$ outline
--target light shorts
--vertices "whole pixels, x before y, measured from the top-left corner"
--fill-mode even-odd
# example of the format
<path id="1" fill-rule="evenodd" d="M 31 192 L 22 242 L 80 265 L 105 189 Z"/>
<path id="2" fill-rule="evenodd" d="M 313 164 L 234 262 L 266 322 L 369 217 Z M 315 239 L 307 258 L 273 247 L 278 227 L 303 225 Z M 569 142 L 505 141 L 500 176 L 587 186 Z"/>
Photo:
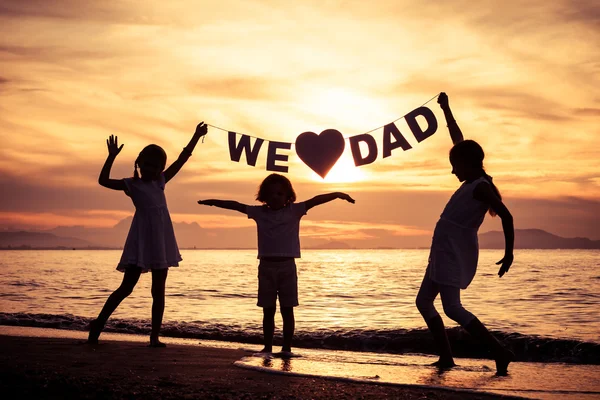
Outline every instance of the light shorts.
<path id="1" fill-rule="evenodd" d="M 258 269 L 258 278 L 259 282 L 257 306 L 267 308 L 276 307 L 276 302 L 278 296 L 280 307 L 294 307 L 299 305 L 298 300 L 298 292 L 296 264 L 294 259 L 283 261 L 273 261 L 261 260 Z"/>

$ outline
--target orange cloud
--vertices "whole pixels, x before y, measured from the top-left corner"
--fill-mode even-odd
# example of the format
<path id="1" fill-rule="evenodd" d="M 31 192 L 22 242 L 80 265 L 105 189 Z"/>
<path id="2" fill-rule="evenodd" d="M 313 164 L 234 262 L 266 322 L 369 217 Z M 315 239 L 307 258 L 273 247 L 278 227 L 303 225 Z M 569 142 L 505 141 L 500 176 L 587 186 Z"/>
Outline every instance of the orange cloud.
<path id="1" fill-rule="evenodd" d="M 97 187 L 97 176 L 106 156 L 105 138 L 116 133 L 125 146 L 112 171 L 115 178 L 131 176 L 133 161 L 143 145 L 160 143 L 173 161 L 200 120 L 234 131 L 292 143 L 300 132 L 337 128 L 346 136 L 363 133 L 393 120 L 443 90 L 449 92 L 454 112 L 466 136 L 480 141 L 486 152 L 486 166 L 507 199 L 530 204 L 562 204 L 560 199 L 574 194 L 590 202 L 600 200 L 600 146 L 598 124 L 600 73 L 596 1 L 497 2 L 485 0 L 474 8 L 467 2 L 427 2 L 414 9 L 399 1 L 349 2 L 343 7 L 314 0 L 281 5 L 270 1 L 174 2 L 86 2 L 66 0 L 61 8 L 42 0 L 27 1 L 7 0 L 0 7 L 0 71 L 0 133 L 4 147 L 0 167 L 2 225 L 47 226 L 72 223 L 105 226 L 132 212 L 132 204 L 125 196 Z M 441 121 L 438 133 L 419 145 L 407 134 L 413 148 L 357 169 L 352 165 L 348 148 L 329 178 L 322 182 L 290 151 L 290 178 L 306 195 L 341 189 L 364 196 L 351 210 L 310 213 L 322 230 L 353 232 L 341 226 L 358 220 L 355 235 L 367 235 L 367 225 L 401 235 L 404 228 L 427 230 L 458 183 L 450 173 L 447 157 L 450 144 L 441 115 L 434 100 L 429 105 Z M 252 200 L 256 187 L 267 174 L 263 152 L 256 168 L 229 161 L 226 134 L 212 129 L 166 193 L 175 219 L 213 227 L 241 227 L 249 221 L 194 209 L 194 201 L 208 196 Z M 431 200 L 412 202 L 412 215 L 399 214 L 385 227 L 383 211 L 408 193 Z M 581 233 L 590 231 L 584 217 L 574 222 Z M 548 216 L 553 226 L 567 229 L 558 216 Z M 530 224 L 546 222 L 536 213 Z M 309 223 L 306 234 L 319 231 Z M 523 207 L 522 219 L 530 218 Z M 107 214 L 94 213 L 104 207 Z"/>

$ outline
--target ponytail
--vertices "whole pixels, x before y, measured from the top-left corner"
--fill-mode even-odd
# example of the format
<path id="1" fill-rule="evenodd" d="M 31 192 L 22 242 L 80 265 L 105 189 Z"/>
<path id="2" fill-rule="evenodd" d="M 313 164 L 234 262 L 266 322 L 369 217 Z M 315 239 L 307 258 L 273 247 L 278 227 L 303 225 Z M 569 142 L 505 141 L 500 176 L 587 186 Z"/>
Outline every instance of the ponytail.
<path id="1" fill-rule="evenodd" d="M 501 201 L 502 197 L 498 189 L 494 183 L 493 182 L 493 178 L 485 172 L 485 171 L 482 167 L 483 175 L 483 176 L 488 182 L 491 185 L 492 189 L 497 196 Z M 491 208 L 490 207 L 489 212 L 489 213 L 492 217 L 496 216 L 496 212 Z"/>
<path id="2" fill-rule="evenodd" d="M 134 179 L 139 179 L 140 177 L 138 171 L 138 164 L 139 156 L 134 163 Z"/>

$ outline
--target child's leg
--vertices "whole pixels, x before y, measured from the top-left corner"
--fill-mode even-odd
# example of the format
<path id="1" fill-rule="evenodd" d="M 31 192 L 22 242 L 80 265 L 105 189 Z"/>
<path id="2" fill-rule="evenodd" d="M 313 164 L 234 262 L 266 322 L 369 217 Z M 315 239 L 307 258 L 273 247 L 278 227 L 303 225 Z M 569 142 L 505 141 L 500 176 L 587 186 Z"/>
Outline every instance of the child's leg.
<path id="1" fill-rule="evenodd" d="M 443 321 L 441 317 L 435 308 L 434 301 L 439 292 L 439 288 L 437 284 L 430 279 L 427 271 L 425 275 L 416 299 L 416 306 L 423 317 L 435 341 L 440 357 L 438 361 L 432 364 L 441 368 L 449 368 L 455 366 L 450 346 Z"/>
<path id="2" fill-rule="evenodd" d="M 272 347 L 275 325 L 274 317 L 275 319 L 277 296 L 277 291 L 276 274 L 277 270 L 271 262 L 261 259 L 258 270 L 258 293 L 257 306 L 262 307 L 263 311 L 263 329 L 264 347 L 261 352 L 272 353 Z"/>
<path id="3" fill-rule="evenodd" d="M 263 307 L 263 326 L 264 344 L 264 348 L 260 352 L 272 352 L 272 345 L 274 333 L 275 323 L 274 319 L 276 311 L 276 307 Z"/>
<path id="4" fill-rule="evenodd" d="M 278 293 L 280 305 L 280 309 L 283 321 L 283 339 L 282 352 L 291 352 L 291 345 L 295 329 L 294 307 L 299 305 L 298 300 L 298 289 L 297 270 L 294 259 L 291 259 L 282 264 L 278 271 L 277 279 L 278 283 Z"/>
<path id="5" fill-rule="evenodd" d="M 508 365 L 514 358 L 514 353 L 504 347 L 487 329 L 476 317 L 462 306 L 460 299 L 460 289 L 444 285 L 440 285 L 440 290 L 443 307 L 447 316 L 457 322 L 475 338 L 481 341 L 491 350 L 496 363 L 497 375 L 506 375 Z"/>
<path id="6" fill-rule="evenodd" d="M 111 294 L 105 303 L 100 313 L 96 319 L 90 323 L 90 330 L 88 338 L 88 343 L 96 343 L 101 332 L 105 324 L 114 311 L 125 298 L 130 295 L 137 283 L 141 274 L 141 269 L 132 267 L 125 270 L 121 285 Z"/>
<path id="7" fill-rule="evenodd" d="M 287 352 L 291 352 L 291 345 L 295 329 L 294 307 L 281 307 L 280 311 L 281 311 L 283 322 L 283 342 L 282 351 Z"/>
<path id="8" fill-rule="evenodd" d="M 497 375 L 507 375 L 508 371 L 507 370 L 508 366 L 515 358 L 515 354 L 510 350 L 505 347 L 495 338 L 479 320 L 475 317 L 470 323 L 463 327 L 474 337 L 484 343 L 487 347 L 491 349 L 496 365 L 497 371 Z"/>
<path id="9" fill-rule="evenodd" d="M 168 272 L 167 268 L 163 269 L 152 270 L 152 286 L 151 291 L 153 300 L 152 307 L 152 329 L 150 339 L 150 345 L 153 347 L 166 347 L 166 345 L 159 341 L 159 334 L 162 323 L 165 305 L 165 289 Z"/>
<path id="10" fill-rule="evenodd" d="M 460 298 L 460 288 L 446 285 L 438 285 L 444 312 L 448 317 L 458 323 L 463 327 L 476 317 L 463 307 Z"/>

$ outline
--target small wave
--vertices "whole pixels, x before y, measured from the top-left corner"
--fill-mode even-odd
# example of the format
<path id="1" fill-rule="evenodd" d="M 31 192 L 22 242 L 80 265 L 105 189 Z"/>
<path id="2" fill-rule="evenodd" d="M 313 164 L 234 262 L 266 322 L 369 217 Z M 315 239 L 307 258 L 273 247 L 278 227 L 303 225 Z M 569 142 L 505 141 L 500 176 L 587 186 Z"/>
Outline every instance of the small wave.
<path id="1" fill-rule="evenodd" d="M 294 340 L 294 347 L 403 354 L 412 353 L 434 354 L 436 348 L 429 332 L 425 329 L 415 329 L 379 330 L 371 329 L 335 330 L 320 329 L 312 331 L 297 330 Z M 541 362 L 556 362 L 600 365 L 600 344 L 566 339 L 557 339 L 503 332 L 493 332 L 496 337 L 515 352 L 518 361 Z M 245 326 L 209 323 L 200 321 L 188 322 L 169 321 L 164 323 L 160 333 L 164 336 L 225 341 L 255 344 L 262 344 L 262 329 L 260 325 Z M 68 314 L 60 315 L 17 313 L 0 313 L 0 325 L 23 326 L 78 330 L 85 330 L 92 319 Z M 477 342 L 460 327 L 446 329 L 454 353 L 457 357 L 480 358 L 490 358 L 487 349 Z M 121 319 L 112 318 L 107 324 L 105 330 L 111 332 L 141 334 L 149 334 L 151 330 L 151 320 Z M 275 345 L 281 344 L 281 337 L 276 336 Z"/>
<path id="2" fill-rule="evenodd" d="M 25 287 L 41 287 L 45 284 L 34 281 L 13 281 L 15 282 L 10 282 L 6 283 L 10 286 Z"/>
<path id="3" fill-rule="evenodd" d="M 251 294 L 233 293 L 216 293 L 218 294 L 213 294 L 212 297 L 221 298 L 255 298 L 256 296 L 255 294 Z"/>

